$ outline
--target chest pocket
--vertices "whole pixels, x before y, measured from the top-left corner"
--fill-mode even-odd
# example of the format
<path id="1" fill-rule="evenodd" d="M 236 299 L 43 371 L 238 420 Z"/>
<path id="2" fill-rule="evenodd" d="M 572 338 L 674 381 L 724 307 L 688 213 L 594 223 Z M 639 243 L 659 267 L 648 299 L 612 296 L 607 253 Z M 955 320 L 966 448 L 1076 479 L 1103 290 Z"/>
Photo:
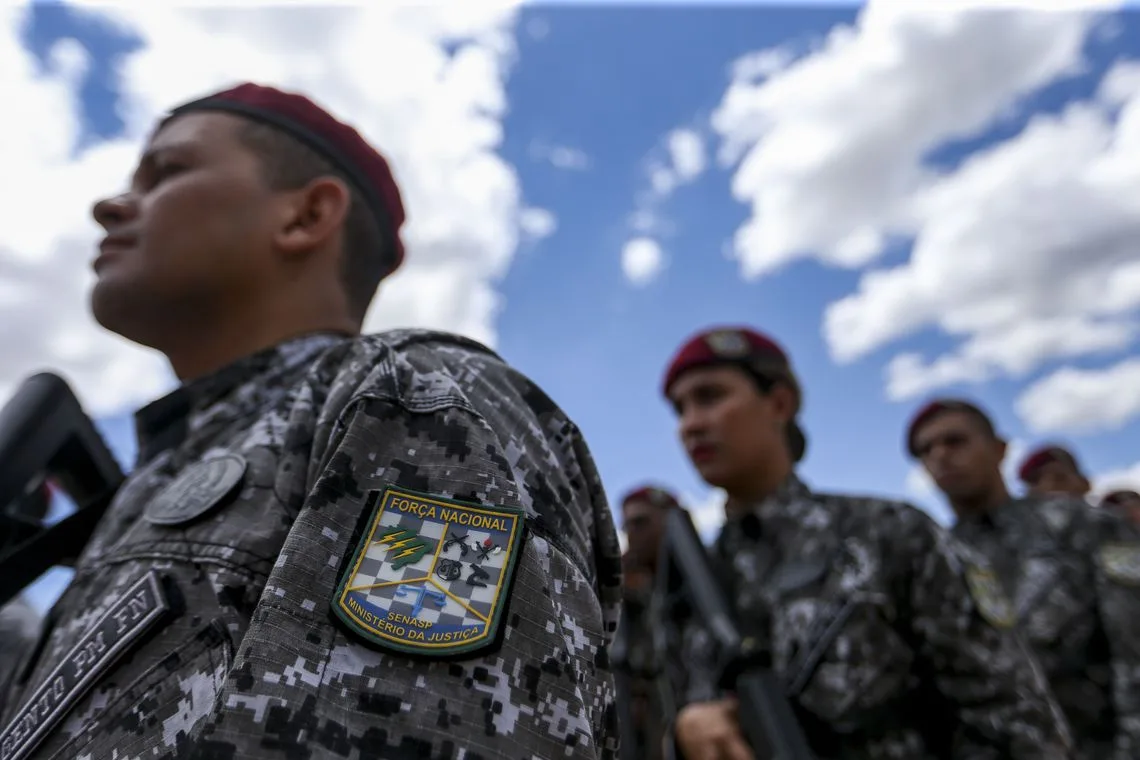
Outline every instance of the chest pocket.
<path id="1" fill-rule="evenodd" d="M 769 586 L 773 594 L 772 642 L 774 660 L 798 705 L 839 733 L 873 730 L 871 723 L 909 690 L 914 654 L 896 631 L 896 607 L 884 587 L 876 553 L 858 541 L 847 540 L 832 556 L 815 560 L 823 568 L 813 580 L 805 570 L 783 575 L 778 567 Z M 800 582 L 792 584 L 791 577 L 798 577 Z"/>

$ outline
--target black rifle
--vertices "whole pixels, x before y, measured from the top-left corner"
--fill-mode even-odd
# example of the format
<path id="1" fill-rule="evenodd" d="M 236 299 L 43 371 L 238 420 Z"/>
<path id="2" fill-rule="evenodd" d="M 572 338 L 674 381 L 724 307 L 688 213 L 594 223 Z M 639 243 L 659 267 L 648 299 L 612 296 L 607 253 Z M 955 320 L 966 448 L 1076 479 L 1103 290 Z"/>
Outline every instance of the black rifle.
<path id="1" fill-rule="evenodd" d="M 632 702 L 633 698 L 631 664 L 629 660 L 629 626 L 628 611 L 623 605 L 622 618 L 615 633 L 613 646 L 611 652 L 611 661 L 615 683 L 615 701 L 620 745 L 619 760 L 641 760 L 644 756 L 639 740 L 638 731 L 633 718 Z"/>
<path id="2" fill-rule="evenodd" d="M 687 512 L 683 510 L 669 510 L 666 519 L 664 550 L 658 574 L 659 589 L 666 599 L 675 600 L 680 594 L 691 614 L 695 614 L 712 639 L 718 654 L 718 687 L 735 693 L 738 701 L 740 726 L 756 760 L 815 760 L 805 735 L 788 698 L 782 680 L 772 669 L 768 653 L 754 638 L 741 636 L 705 549 Z"/>
<path id="3" fill-rule="evenodd" d="M 0 606 L 9 601 L 53 566 L 74 564 L 125 477 L 122 470 L 68 384 L 56 374 L 40 373 L 27 378 L 0 412 L 0 506 L 5 534 L 19 536 L 15 546 L 5 547 L 0 557 Z M 48 480 L 57 485 L 76 503 L 77 511 L 53 526 L 29 530 L 28 502 Z"/>

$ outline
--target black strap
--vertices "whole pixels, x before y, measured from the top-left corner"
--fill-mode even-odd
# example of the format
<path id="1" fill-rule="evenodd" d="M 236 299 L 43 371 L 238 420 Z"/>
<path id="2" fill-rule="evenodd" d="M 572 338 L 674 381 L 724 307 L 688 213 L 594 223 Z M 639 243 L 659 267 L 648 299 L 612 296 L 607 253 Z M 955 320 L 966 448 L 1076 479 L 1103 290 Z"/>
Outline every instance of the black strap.
<path id="1" fill-rule="evenodd" d="M 41 530 L 14 548 L 0 556 L 0 607 L 19 594 L 52 567 L 73 564 L 79 557 L 114 496 L 116 491 L 111 491 L 57 523 Z"/>

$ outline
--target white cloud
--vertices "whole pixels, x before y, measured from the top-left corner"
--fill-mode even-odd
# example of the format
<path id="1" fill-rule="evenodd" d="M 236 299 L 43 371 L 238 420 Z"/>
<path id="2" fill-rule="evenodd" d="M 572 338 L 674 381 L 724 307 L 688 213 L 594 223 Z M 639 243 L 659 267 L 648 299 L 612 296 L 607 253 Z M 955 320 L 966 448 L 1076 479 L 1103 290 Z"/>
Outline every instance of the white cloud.
<path id="1" fill-rule="evenodd" d="M 623 248 L 621 261 L 623 272 L 628 281 L 637 286 L 641 286 L 649 283 L 660 273 L 664 264 L 664 255 L 660 246 L 654 239 L 646 237 L 638 237 L 627 242 Z"/>
<path id="2" fill-rule="evenodd" d="M 704 140 L 699 133 L 691 129 L 679 129 L 674 131 L 668 136 L 667 144 L 672 168 L 681 184 L 693 181 L 705 170 L 707 163 L 705 153 Z"/>
<path id="3" fill-rule="evenodd" d="M 531 207 L 520 210 L 518 221 L 521 230 L 528 239 L 536 241 L 551 236 L 557 229 L 557 220 L 554 214 L 545 209 Z"/>
<path id="4" fill-rule="evenodd" d="M 1013 98 L 1049 82 L 1076 64 L 1089 22 L 1082 17 L 1059 13 L 963 13 L 908 4 L 871 2 L 861 14 L 857 28 L 836 27 L 821 50 L 760 81 L 751 76 L 733 81 L 713 119 L 713 127 L 724 139 L 722 158 L 741 162 L 732 187 L 736 197 L 752 206 L 753 216 L 737 234 L 737 251 L 745 276 L 756 277 L 797 258 L 814 255 L 839 264 L 866 264 L 879 246 L 857 246 L 858 257 L 842 250 L 852 235 L 865 234 L 866 228 L 887 232 L 902 222 L 900 205 L 927 177 L 919 163 L 928 151 L 951 139 L 970 136 L 1000 116 Z"/>
<path id="5" fill-rule="evenodd" d="M 528 154 L 531 160 L 548 162 L 556 168 L 564 170 L 583 171 L 590 167 L 590 160 L 586 153 L 579 149 L 564 145 L 550 144 L 540 140 L 532 140 L 528 147 Z"/>
<path id="6" fill-rule="evenodd" d="M 913 398 L 938 388 L 960 383 L 988 381 L 1001 373 L 1015 377 L 1025 376 L 1046 357 L 1071 357 L 1100 352 L 1113 353 L 1123 349 L 1131 343 L 1137 333 L 1136 324 L 1129 322 L 1101 322 L 1079 315 L 1072 316 L 1012 322 L 999 329 L 973 335 L 956 350 L 927 363 L 918 354 L 906 353 L 895 356 L 887 366 L 887 396 L 895 401 Z"/>
<path id="7" fill-rule="evenodd" d="M 671 226 L 658 212 L 678 188 L 693 182 L 706 170 L 708 165 L 704 138 L 699 131 L 689 128 L 679 128 L 671 131 L 664 139 L 665 160 L 653 159 L 647 163 L 648 190 L 638 198 L 634 212 L 630 215 L 629 226 L 639 236 L 627 241 L 622 253 L 623 268 L 633 284 L 645 284 L 657 273 L 664 258 L 660 238 L 671 231 Z M 633 272 L 645 271 L 646 275 L 640 278 L 631 275 L 631 262 Z"/>
<path id="8" fill-rule="evenodd" d="M 518 178 L 498 154 L 506 105 L 503 82 L 512 63 L 514 8 L 506 1 L 456 4 L 391 2 L 360 7 L 175 8 L 164 5 L 95 8 L 91 11 L 136 34 L 144 44 L 120 65 L 126 135 L 73 155 L 81 124 L 77 86 L 87 55 L 72 42 L 57 45 L 54 58 L 62 64 L 42 75 L 19 39 L 26 6 L 0 6 L 0 69 L 5 72 L 5 104 L 21 118 L 4 120 L 0 156 L 7 177 L 20 177 L 0 190 L 0 322 L 21 326 L 0 338 L 0 399 L 7 397 L 21 377 L 44 367 L 60 369 L 73 380 L 92 411 L 106 413 L 141 402 L 167 388 L 172 382 L 164 361 L 100 330 L 87 314 L 86 292 L 93 280 L 87 268 L 98 232 L 88 216 L 91 200 L 122 187 L 153 118 L 180 101 L 246 79 L 303 91 L 355 126 L 389 156 L 403 190 L 410 220 L 404 232 L 409 254 L 405 268 L 384 285 L 365 327 L 370 330 L 397 325 L 422 325 L 454 330 L 493 343 L 499 302 L 494 285 L 506 271 L 522 235 L 552 231 L 553 218 L 523 210 Z M 318 36 L 323 41 L 319 55 L 304 52 Z"/>
<path id="9" fill-rule="evenodd" d="M 818 51 L 785 66 L 778 56 L 741 66 L 713 118 L 723 162 L 738 163 L 732 191 L 753 213 L 736 235 L 734 249 L 745 278 L 759 277 L 802 257 L 859 269 L 875 262 L 891 239 L 914 239 L 909 262 L 863 275 L 857 291 L 828 307 L 823 330 L 834 359 L 847 363 L 925 329 L 938 328 L 958 344 L 941 357 L 903 353 L 887 366 L 888 396 L 906 399 L 948 384 L 1023 376 L 1050 360 L 1124 350 L 1136 336 L 1135 311 L 1140 305 L 1140 265 L 1132 249 L 1140 227 L 1140 78 L 1136 64 L 1119 63 L 1091 101 L 1069 104 L 1059 115 L 1039 115 L 1016 137 L 973 155 L 953 171 L 927 164 L 930 153 L 1007 122 L 1022 97 L 1083 69 L 1082 49 L 1098 14 L 997 10 L 964 12 L 950 4 L 919 8 L 912 4 L 873 2 L 862 11 L 857 27 L 834 29 Z M 1069 7 L 1106 8 L 1112 3 L 1082 3 Z"/>
<path id="10" fill-rule="evenodd" d="M 1064 431 L 1085 432 L 1119 429 L 1140 414 L 1140 359 L 1133 358 L 1125 360 L 1105 369 L 1095 370 L 1063 368 L 1035 383 L 1023 392 L 1016 403 L 1016 411 L 1030 429 L 1039 433 L 1052 433 Z"/>

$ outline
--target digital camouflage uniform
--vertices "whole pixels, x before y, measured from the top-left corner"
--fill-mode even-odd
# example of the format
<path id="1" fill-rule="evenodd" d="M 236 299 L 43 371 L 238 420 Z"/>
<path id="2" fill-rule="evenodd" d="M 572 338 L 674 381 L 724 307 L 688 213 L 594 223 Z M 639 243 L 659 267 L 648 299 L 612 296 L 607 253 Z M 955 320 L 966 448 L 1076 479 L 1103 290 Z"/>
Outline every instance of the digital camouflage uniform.
<path id="1" fill-rule="evenodd" d="M 54 627 L 27 681 L 16 686 L 0 745 L 0 758 L 137 758 L 597 758 L 614 756 L 613 680 L 605 657 L 620 605 L 620 550 L 594 463 L 576 427 L 542 391 L 482 346 L 462 338 L 423 331 L 401 331 L 355 339 L 318 335 L 292 340 L 184 387 L 139 413 L 140 460 L 78 563 L 75 579 L 54 608 Z M 229 497 L 221 498 L 240 473 L 242 460 L 247 468 Z M 115 645 L 135 648 L 116 659 Z M 79 676 L 94 673 L 85 693 Z"/>
<path id="2" fill-rule="evenodd" d="M 713 547 L 713 557 L 726 567 L 741 632 L 768 643 L 774 668 L 783 679 L 816 757 L 856 760 L 1010 759 L 1039 760 L 1069 758 L 1068 729 L 1035 662 L 1014 632 L 1002 628 L 1009 610 L 994 593 L 973 596 L 965 574 L 979 572 L 959 546 L 925 514 L 908 505 L 876 499 L 813 493 L 793 475 L 777 493 L 756 506 L 750 514 L 728 521 Z M 718 695 L 710 680 L 708 636 L 691 622 L 686 631 L 684 662 L 690 666 L 687 701 L 707 700 Z"/>
<path id="3" fill-rule="evenodd" d="M 1134 528 L 1114 515 L 1067 497 L 1041 498 L 1019 499 L 985 516 L 959 520 L 953 531 L 959 538 L 987 556 L 1013 601 L 1023 635 L 1043 665 L 1059 704 L 1066 713 L 1082 758 L 1123 760 L 1140 757 L 1140 544 Z"/>
<path id="4" fill-rule="evenodd" d="M 4 704 L 3 686 L 16 677 L 18 668 L 23 659 L 34 645 L 39 632 L 40 616 L 22 597 L 16 597 L 7 604 L 0 608 L 0 710 Z"/>

